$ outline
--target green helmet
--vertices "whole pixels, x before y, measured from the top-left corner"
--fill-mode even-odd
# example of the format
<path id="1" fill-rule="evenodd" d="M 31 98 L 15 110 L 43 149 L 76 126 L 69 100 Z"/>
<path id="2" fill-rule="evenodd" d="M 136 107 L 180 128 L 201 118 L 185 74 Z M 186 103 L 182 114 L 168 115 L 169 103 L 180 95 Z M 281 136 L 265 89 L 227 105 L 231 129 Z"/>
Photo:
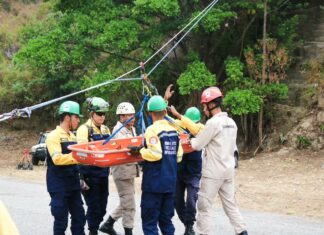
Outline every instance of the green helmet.
<path id="1" fill-rule="evenodd" d="M 82 115 L 80 113 L 80 108 L 79 104 L 73 101 L 67 101 L 63 102 L 60 106 L 59 110 L 59 114 L 67 113 L 72 114 L 74 114 L 80 117 L 82 117 Z"/>
<path id="2" fill-rule="evenodd" d="M 109 108 L 109 103 L 104 100 L 104 99 L 97 97 L 92 97 L 94 98 L 87 99 L 88 103 L 88 109 L 89 111 L 100 112 L 108 112 Z"/>
<path id="3" fill-rule="evenodd" d="M 159 95 L 155 95 L 153 96 L 149 99 L 147 106 L 148 110 L 148 111 L 153 112 L 158 111 L 162 111 L 166 109 L 167 105 L 166 101 L 160 96 Z"/>
<path id="4" fill-rule="evenodd" d="M 188 118 L 194 122 L 199 122 L 201 118 L 201 114 L 198 108 L 194 107 L 191 107 L 187 109 L 184 115 L 184 116 Z"/>

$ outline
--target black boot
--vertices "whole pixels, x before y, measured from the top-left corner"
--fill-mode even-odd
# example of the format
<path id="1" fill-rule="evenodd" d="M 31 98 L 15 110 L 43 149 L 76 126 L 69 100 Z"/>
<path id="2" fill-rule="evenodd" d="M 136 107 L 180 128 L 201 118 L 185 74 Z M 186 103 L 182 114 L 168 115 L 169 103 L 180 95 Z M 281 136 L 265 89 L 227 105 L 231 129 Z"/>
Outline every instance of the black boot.
<path id="1" fill-rule="evenodd" d="M 113 226 L 115 222 L 115 221 L 110 215 L 108 219 L 99 229 L 99 231 L 104 232 L 102 233 L 106 233 L 110 235 L 120 235 L 114 230 Z"/>
<path id="2" fill-rule="evenodd" d="M 186 225 L 185 230 L 185 231 L 184 235 L 195 235 L 195 232 L 193 228 L 193 225 L 188 225 L 190 224 Z"/>
<path id="3" fill-rule="evenodd" d="M 242 232 L 237 235 L 248 235 L 248 232 L 246 230 Z"/>
<path id="4" fill-rule="evenodd" d="M 98 231 L 96 230 L 89 230 L 89 235 L 98 235 Z"/>
<path id="5" fill-rule="evenodd" d="M 133 235 L 132 230 L 132 228 L 125 228 L 124 226 L 125 234 L 126 235 Z"/>

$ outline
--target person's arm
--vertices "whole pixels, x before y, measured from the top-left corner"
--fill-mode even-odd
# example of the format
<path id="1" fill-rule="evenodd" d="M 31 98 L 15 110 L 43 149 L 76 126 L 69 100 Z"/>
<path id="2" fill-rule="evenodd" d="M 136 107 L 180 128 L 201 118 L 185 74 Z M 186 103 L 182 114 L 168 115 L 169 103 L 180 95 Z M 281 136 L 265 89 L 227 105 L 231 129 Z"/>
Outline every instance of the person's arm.
<path id="1" fill-rule="evenodd" d="M 203 129 L 204 125 L 200 123 L 196 123 L 191 120 L 188 118 L 180 114 L 172 104 L 169 110 L 178 120 L 177 123 L 178 124 L 183 128 L 189 130 L 190 133 L 195 136 Z"/>
<path id="2" fill-rule="evenodd" d="M 181 116 L 180 123 L 181 126 L 186 129 L 189 130 L 190 133 L 195 136 L 204 129 L 204 125 L 200 123 L 196 123 L 191 120 L 188 118 L 184 116 Z"/>
<path id="3" fill-rule="evenodd" d="M 52 158 L 53 163 L 56 165 L 71 165 L 79 163 L 72 157 L 72 153 L 66 154 L 62 154 L 61 142 L 60 144 L 59 139 L 60 138 L 56 138 L 50 134 L 48 135 L 46 142 L 47 148 L 51 158 Z"/>
<path id="4" fill-rule="evenodd" d="M 89 132 L 88 127 L 85 125 L 81 125 L 77 130 L 76 136 L 78 144 L 79 143 L 84 143 L 88 142 L 88 138 Z"/>
<path id="5" fill-rule="evenodd" d="M 171 98 L 174 93 L 175 92 L 171 90 L 173 85 L 174 84 L 170 84 L 170 86 L 169 84 L 166 90 L 165 89 L 164 100 L 168 103 L 170 98 Z"/>
<path id="6" fill-rule="evenodd" d="M 191 139 L 190 141 L 192 148 L 198 151 L 202 150 L 211 140 L 214 136 L 218 134 L 219 130 L 218 126 L 214 126 L 213 123 L 209 122 L 207 122 L 204 128 L 200 131 L 196 137 Z"/>
<path id="7" fill-rule="evenodd" d="M 141 155 L 144 160 L 151 161 L 151 162 L 160 160 L 162 157 L 162 149 L 161 144 L 159 138 L 152 128 L 148 128 L 145 133 L 145 135 L 146 147 L 143 147 L 140 151 Z"/>

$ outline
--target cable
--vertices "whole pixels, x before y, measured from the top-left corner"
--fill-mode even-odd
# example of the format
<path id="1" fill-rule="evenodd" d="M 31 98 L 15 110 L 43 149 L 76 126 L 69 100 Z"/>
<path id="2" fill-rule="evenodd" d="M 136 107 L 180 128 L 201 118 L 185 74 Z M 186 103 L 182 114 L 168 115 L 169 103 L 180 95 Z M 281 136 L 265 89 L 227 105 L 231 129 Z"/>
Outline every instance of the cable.
<path id="1" fill-rule="evenodd" d="M 214 0 L 209 6 L 209 7 L 199 18 L 189 29 L 179 40 L 179 41 L 176 42 L 169 50 L 159 61 L 148 73 L 147 76 L 149 76 L 163 61 L 174 49 L 174 48 L 178 46 L 178 45 L 186 36 L 200 21 L 209 11 L 219 0 Z"/>
<path id="2" fill-rule="evenodd" d="M 209 8 L 210 8 L 212 4 L 214 7 L 215 4 L 213 4 L 215 1 L 215 0 L 213 1 L 203 10 L 196 16 L 184 27 L 176 34 L 166 43 L 159 49 L 150 57 L 143 63 L 146 64 L 152 59 L 164 48 L 170 43 L 180 34 L 190 25 L 202 14 Z"/>

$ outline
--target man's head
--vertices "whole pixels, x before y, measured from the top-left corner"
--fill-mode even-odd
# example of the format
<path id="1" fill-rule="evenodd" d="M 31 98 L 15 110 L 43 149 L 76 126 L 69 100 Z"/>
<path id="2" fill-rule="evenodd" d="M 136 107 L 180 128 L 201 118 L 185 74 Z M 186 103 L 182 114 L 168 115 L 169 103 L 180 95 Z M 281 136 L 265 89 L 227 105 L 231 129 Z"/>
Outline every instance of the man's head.
<path id="1" fill-rule="evenodd" d="M 117 106 L 116 113 L 118 115 L 119 119 L 120 122 L 123 123 L 125 122 L 129 119 L 133 117 L 134 117 L 135 113 L 135 109 L 133 105 L 131 103 L 127 102 L 122 102 Z M 129 126 L 133 126 L 135 121 L 135 119 L 133 119 L 126 125 Z"/>
<path id="2" fill-rule="evenodd" d="M 70 130 L 74 130 L 77 128 L 80 121 L 80 117 L 82 117 L 82 115 L 80 113 L 80 108 L 79 104 L 73 101 L 66 101 L 61 104 L 59 109 L 60 123 L 66 126 Z"/>
<path id="3" fill-rule="evenodd" d="M 209 117 L 213 116 L 213 115 L 221 110 L 220 108 L 222 103 L 223 95 L 219 88 L 217 87 L 209 87 L 203 91 L 201 98 L 201 104 L 202 104 L 204 109 L 203 110 L 206 116 Z"/>
<path id="4" fill-rule="evenodd" d="M 187 109 L 184 115 L 184 116 L 188 118 L 194 122 L 196 123 L 200 121 L 201 117 L 201 114 L 198 108 L 194 107 L 191 107 Z"/>
<path id="5" fill-rule="evenodd" d="M 147 105 L 147 108 L 149 112 L 152 117 L 153 121 L 163 119 L 166 114 L 166 110 L 167 104 L 165 100 L 160 96 L 159 95 L 155 95 L 150 98 Z"/>
<path id="6" fill-rule="evenodd" d="M 88 111 L 90 112 L 90 116 L 95 125 L 99 126 L 103 124 L 105 120 L 105 116 L 109 109 L 109 103 L 104 100 L 104 99 L 97 97 L 92 97 L 94 98 L 89 98 L 86 100 L 88 103 Z"/>

